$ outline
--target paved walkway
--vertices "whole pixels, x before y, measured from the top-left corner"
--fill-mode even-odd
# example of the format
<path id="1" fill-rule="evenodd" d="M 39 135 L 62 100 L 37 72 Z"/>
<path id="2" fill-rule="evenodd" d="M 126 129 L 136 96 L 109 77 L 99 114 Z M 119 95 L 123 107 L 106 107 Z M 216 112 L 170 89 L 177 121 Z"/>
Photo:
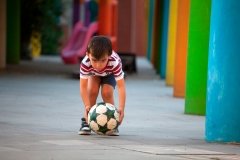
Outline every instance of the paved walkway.
<path id="1" fill-rule="evenodd" d="M 38 60 L 27 62 L 23 62 L 19 65 L 14 65 L 8 66 L 7 71 L 0 71 L 0 160 L 49 160 L 106 160 L 110 159 L 121 160 L 125 159 L 134 160 L 184 160 L 219 159 L 240 160 L 240 146 L 236 144 L 227 144 L 207 143 L 204 139 L 204 134 L 205 116 L 193 116 L 183 114 L 184 108 L 184 99 L 172 98 L 172 88 L 165 86 L 165 82 L 159 79 L 150 65 L 145 59 L 141 58 L 137 60 L 139 73 L 134 75 L 128 75 L 126 80 L 127 90 L 127 100 L 125 118 L 123 123 L 120 127 L 120 137 L 99 136 L 94 134 L 90 136 L 81 136 L 77 135 L 83 110 L 79 95 L 79 81 L 71 78 L 71 72 L 78 69 L 78 65 L 69 66 L 63 65 L 59 58 L 43 57 Z"/>

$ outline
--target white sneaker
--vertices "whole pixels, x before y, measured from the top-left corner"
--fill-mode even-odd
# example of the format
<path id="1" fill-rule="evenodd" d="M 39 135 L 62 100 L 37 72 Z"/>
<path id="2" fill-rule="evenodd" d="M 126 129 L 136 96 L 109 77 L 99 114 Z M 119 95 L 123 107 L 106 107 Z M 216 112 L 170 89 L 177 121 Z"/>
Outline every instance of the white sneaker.
<path id="1" fill-rule="evenodd" d="M 119 136 L 119 130 L 117 129 L 116 129 L 111 133 L 107 135 L 109 136 Z"/>

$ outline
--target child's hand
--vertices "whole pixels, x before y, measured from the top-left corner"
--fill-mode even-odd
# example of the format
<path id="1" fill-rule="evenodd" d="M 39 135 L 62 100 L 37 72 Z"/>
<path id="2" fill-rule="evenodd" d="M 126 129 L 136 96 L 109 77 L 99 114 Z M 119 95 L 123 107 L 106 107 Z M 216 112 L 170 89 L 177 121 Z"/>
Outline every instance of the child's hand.
<path id="1" fill-rule="evenodd" d="M 124 117 L 124 110 L 120 108 L 118 109 L 119 117 L 119 126 L 121 124 Z"/>

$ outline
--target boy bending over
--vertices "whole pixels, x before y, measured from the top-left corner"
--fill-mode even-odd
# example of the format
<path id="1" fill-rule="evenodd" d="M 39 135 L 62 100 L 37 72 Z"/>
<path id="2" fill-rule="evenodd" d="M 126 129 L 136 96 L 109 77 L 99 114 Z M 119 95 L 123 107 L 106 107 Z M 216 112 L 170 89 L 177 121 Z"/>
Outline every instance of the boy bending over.
<path id="1" fill-rule="evenodd" d="M 84 57 L 80 66 L 80 93 L 85 107 L 84 118 L 82 118 L 82 124 L 78 134 L 83 135 L 88 135 L 92 133 L 87 122 L 87 116 L 89 111 L 92 106 L 96 104 L 96 100 L 100 91 L 102 98 L 105 103 L 110 103 L 114 105 L 114 94 L 113 96 L 115 86 L 117 85 L 119 97 L 119 102 L 118 111 L 120 116 L 119 117 L 120 125 L 124 117 L 124 113 L 126 94 L 124 77 L 124 73 L 122 67 L 121 60 L 117 53 L 112 50 L 112 46 L 111 42 L 107 37 L 103 36 L 94 36 L 90 41 L 87 48 L 86 56 Z M 113 135 L 119 135 L 118 130 L 114 130 Z"/>

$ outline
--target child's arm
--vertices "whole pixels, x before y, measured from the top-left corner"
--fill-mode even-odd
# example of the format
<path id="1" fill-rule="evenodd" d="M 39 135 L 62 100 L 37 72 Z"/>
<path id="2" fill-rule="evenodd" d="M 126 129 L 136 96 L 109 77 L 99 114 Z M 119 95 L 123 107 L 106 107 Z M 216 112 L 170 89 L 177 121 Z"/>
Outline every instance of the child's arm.
<path id="1" fill-rule="evenodd" d="M 121 123 L 124 117 L 124 113 L 125 105 L 126 96 L 125 81 L 123 77 L 122 79 L 118 80 L 117 81 L 118 90 L 119 98 L 119 106 L 118 110 L 120 115 L 119 120 L 121 125 Z"/>
<path id="2" fill-rule="evenodd" d="M 87 121 L 87 115 L 90 109 L 90 101 L 88 97 L 87 87 L 88 85 L 88 79 L 86 79 L 80 78 L 80 94 L 84 104 L 85 110 L 84 115 Z"/>

